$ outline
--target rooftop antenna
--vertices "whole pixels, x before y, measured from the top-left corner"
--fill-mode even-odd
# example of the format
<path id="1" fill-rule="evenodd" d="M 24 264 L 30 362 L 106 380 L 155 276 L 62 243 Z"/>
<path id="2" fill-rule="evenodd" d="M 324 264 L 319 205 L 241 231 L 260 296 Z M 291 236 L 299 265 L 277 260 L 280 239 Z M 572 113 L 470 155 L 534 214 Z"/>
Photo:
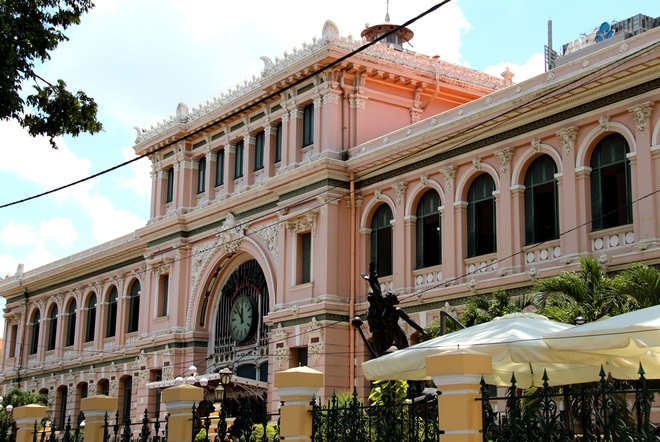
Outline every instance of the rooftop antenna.
<path id="1" fill-rule="evenodd" d="M 389 0 L 386 0 L 386 11 L 385 22 L 388 23 L 390 22 L 389 9 Z"/>

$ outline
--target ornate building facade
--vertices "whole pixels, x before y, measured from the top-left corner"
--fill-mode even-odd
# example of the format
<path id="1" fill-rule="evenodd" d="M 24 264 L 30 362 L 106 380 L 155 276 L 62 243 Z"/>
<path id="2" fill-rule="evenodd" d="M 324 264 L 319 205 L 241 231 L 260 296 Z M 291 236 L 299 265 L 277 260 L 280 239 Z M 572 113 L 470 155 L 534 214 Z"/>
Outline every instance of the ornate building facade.
<path id="1" fill-rule="evenodd" d="M 50 264 L 0 281 L 0 295 L 7 298 L 5 340 L 0 377 L 4 391 L 14 386 L 52 394 L 55 419 L 77 414 L 81 397 L 101 393 L 119 397 L 122 413 L 137 420 L 145 408 L 154 411 L 161 404 L 156 386 L 171 383 L 194 365 L 201 376 L 230 366 L 236 384 L 265 397 L 271 410 L 277 409 L 278 393 L 272 387 L 273 373 L 302 363 L 325 373 L 324 396 L 355 387 L 365 396 L 369 384 L 362 378 L 360 364 L 369 356 L 351 325 L 351 318 L 366 311 L 367 284 L 360 276 L 374 260 L 383 288 L 398 295 L 402 308 L 418 323 L 425 327 L 445 309 L 459 308 L 466 296 L 502 289 L 523 290 L 537 279 L 577 268 L 578 255 L 592 254 L 613 271 L 635 262 L 660 263 L 660 109 L 660 30 L 656 29 L 603 47 L 527 81 L 515 85 L 508 70 L 499 78 L 402 49 L 395 41 L 352 53 L 365 42 L 342 37 L 332 22 L 325 23 L 321 38 L 274 61 L 266 57 L 260 76 L 192 110 L 180 103 L 175 116 L 137 134 L 135 153 L 152 159 L 151 220 L 136 232 Z M 412 340 L 416 333 L 403 325 Z"/>

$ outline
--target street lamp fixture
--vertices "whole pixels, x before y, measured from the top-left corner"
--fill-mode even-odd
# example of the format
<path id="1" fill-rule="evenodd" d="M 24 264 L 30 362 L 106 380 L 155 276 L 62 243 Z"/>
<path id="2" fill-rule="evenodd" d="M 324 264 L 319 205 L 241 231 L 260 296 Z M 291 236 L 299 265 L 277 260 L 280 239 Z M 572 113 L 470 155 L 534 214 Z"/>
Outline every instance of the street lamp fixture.
<path id="1" fill-rule="evenodd" d="M 586 318 L 580 315 L 574 319 L 574 325 L 578 326 L 583 325 L 587 322 Z"/>

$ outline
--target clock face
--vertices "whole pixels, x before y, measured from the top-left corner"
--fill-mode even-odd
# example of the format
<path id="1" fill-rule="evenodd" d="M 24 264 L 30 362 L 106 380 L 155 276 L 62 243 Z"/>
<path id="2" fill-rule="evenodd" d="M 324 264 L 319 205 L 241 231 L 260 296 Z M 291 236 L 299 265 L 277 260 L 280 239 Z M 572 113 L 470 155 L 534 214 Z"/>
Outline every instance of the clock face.
<path id="1" fill-rule="evenodd" d="M 237 343 L 241 343 L 249 339 L 253 334 L 255 330 L 257 321 L 255 308 L 253 299 L 251 297 L 244 295 L 238 295 L 235 299 L 231 307 L 229 318 L 229 323 L 230 335 Z"/>

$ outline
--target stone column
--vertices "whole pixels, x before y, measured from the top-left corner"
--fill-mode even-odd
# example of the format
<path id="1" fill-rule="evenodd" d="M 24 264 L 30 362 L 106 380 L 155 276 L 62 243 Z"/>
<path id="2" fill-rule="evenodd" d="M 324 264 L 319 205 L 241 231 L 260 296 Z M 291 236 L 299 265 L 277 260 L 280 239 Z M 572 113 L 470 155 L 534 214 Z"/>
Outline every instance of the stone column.
<path id="1" fill-rule="evenodd" d="M 283 403 L 280 412 L 280 435 L 287 440 L 311 441 L 312 427 L 312 417 L 310 413 L 312 396 L 323 386 L 324 374 L 308 367 L 298 367 L 275 373 L 274 386 L 278 389 L 280 398 Z"/>
<path id="2" fill-rule="evenodd" d="M 104 442 L 104 433 L 105 417 L 107 413 L 108 420 L 114 419 L 116 410 L 118 409 L 118 398 L 114 397 L 110 397 L 103 395 L 88 397 L 81 400 L 80 408 L 85 417 L 85 423 L 84 442 Z"/>
<path id="3" fill-rule="evenodd" d="M 443 442 L 479 442 L 483 441 L 482 428 L 482 411 L 481 402 L 475 399 L 480 398 L 480 381 L 483 376 L 492 373 L 492 356 L 485 354 L 463 350 L 458 350 L 437 355 L 426 358 L 426 374 L 431 376 L 441 394 L 438 399 L 439 428 L 445 432 L 441 438 Z"/>
<path id="4" fill-rule="evenodd" d="M 42 419 L 46 417 L 47 411 L 47 407 L 34 404 L 24 406 L 15 408 L 13 412 L 13 416 L 16 422 L 17 427 L 16 442 L 33 442 L 34 428 L 35 422 L 40 423 Z"/>
<path id="5" fill-rule="evenodd" d="M 193 386 L 186 384 L 183 384 L 165 389 L 162 393 L 162 399 L 169 414 L 168 429 L 168 442 L 189 442 L 193 439 L 192 430 L 192 408 L 194 403 L 195 407 L 204 398 L 204 393 L 202 388 Z"/>

